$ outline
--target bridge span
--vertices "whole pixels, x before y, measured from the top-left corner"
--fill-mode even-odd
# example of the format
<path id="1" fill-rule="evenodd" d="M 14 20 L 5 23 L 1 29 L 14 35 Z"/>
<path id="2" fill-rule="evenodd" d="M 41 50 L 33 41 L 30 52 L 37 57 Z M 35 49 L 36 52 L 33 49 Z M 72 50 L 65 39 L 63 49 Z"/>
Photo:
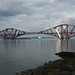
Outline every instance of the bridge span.
<path id="1" fill-rule="evenodd" d="M 20 36 L 30 34 L 44 34 L 54 36 L 60 39 L 67 39 L 71 38 L 75 36 L 75 25 L 64 24 L 60 24 L 62 25 L 55 26 L 51 28 L 49 28 L 45 30 L 37 32 L 28 32 L 20 30 L 13 28 L 7 28 L 1 31 L 0 32 L 0 36 L 5 39 L 15 39 Z"/>

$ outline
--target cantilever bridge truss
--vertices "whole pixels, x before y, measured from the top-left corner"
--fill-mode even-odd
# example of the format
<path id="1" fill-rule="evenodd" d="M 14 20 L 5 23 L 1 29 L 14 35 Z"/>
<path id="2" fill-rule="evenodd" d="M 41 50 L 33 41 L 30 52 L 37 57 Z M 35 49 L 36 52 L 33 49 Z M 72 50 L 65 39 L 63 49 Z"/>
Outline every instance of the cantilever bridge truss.
<path id="1" fill-rule="evenodd" d="M 60 25 L 50 28 L 47 29 L 39 32 L 28 32 L 16 29 L 12 28 L 8 28 L 1 31 L 0 32 L 0 36 L 5 39 L 14 39 L 20 36 L 30 34 L 45 34 L 54 36 L 61 39 L 65 39 L 63 38 L 67 39 L 71 38 L 75 36 L 75 25 L 63 24 L 61 25 Z"/>

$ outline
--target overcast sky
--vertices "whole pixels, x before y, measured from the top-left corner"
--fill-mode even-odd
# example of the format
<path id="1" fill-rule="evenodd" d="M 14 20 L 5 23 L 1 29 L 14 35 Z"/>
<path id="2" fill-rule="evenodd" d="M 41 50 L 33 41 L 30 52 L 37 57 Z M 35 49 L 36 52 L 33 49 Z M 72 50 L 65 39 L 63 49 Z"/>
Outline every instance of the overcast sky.
<path id="1" fill-rule="evenodd" d="M 57 25 L 64 24 L 70 24 L 75 25 L 75 0 L 0 0 L 0 30 L 2 30 L 6 28 L 10 28 L 11 27 L 16 28 L 27 31 L 39 31 L 44 30 L 44 29 L 49 27 L 49 28 Z"/>

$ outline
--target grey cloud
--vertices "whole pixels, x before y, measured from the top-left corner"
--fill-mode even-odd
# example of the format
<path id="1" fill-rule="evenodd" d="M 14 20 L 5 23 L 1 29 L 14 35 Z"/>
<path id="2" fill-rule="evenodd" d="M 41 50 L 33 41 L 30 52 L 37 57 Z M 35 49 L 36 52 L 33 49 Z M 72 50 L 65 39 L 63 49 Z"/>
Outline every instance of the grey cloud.
<path id="1" fill-rule="evenodd" d="M 4 17 L 11 16 L 15 16 L 17 13 L 13 11 L 13 12 L 9 10 L 11 9 L 8 10 L 0 10 L 0 16 L 6 16 Z"/>
<path id="2" fill-rule="evenodd" d="M 62 23 L 67 23 L 74 24 L 75 16 L 75 9 L 74 11 L 75 5 L 74 6 L 75 1 L 73 0 L 7 0 L 7 2 L 3 3 L 5 2 L 2 2 L 2 5 L 0 5 L 0 29 L 3 29 L 7 27 L 11 27 L 15 28 L 13 27 L 20 29 L 32 31 L 36 31 L 37 29 L 37 31 L 45 29 L 46 26 L 49 27 L 56 25 L 60 25 Z M 3 0 L 1 1 L 5 1 Z"/>
<path id="3" fill-rule="evenodd" d="M 36 7 L 40 7 L 49 6 L 50 4 L 50 2 L 48 1 L 41 1 L 35 4 Z"/>
<path id="4" fill-rule="evenodd" d="M 64 23 L 68 24 L 75 25 L 75 17 L 71 17 L 66 20 L 67 21 L 63 20 L 62 23 L 66 24 Z"/>
<path id="5" fill-rule="evenodd" d="M 55 0 L 55 2 L 59 3 L 68 4 L 71 5 L 69 4 L 74 4 L 75 2 L 75 0 Z"/>
<path id="6" fill-rule="evenodd" d="M 7 5 L 6 4 L 1 7 L 3 8 L 0 8 L 0 16 L 6 16 L 4 17 L 11 16 L 15 16 L 21 14 L 25 14 L 29 15 L 33 13 L 33 9 L 31 7 L 27 6 L 26 2 L 24 1 L 20 2 L 22 1 L 18 2 L 20 1 L 11 1 L 9 2 L 8 0 Z M 25 6 L 24 7 L 24 5 L 25 5 Z"/>

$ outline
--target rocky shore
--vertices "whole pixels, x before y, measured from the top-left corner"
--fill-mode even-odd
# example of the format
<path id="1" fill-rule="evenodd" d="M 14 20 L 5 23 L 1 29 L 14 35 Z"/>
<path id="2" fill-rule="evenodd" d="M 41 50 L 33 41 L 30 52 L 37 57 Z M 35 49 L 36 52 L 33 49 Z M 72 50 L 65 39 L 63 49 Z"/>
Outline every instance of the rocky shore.
<path id="1" fill-rule="evenodd" d="M 16 75 L 75 75 L 75 52 L 59 52 L 61 53 L 57 53 L 54 55 L 59 55 L 62 59 L 57 60 L 53 61 L 48 61 L 50 62 L 46 63 L 42 66 L 40 66 L 34 69 L 24 70 L 26 71 L 21 71 L 20 73 L 16 73 Z"/>

